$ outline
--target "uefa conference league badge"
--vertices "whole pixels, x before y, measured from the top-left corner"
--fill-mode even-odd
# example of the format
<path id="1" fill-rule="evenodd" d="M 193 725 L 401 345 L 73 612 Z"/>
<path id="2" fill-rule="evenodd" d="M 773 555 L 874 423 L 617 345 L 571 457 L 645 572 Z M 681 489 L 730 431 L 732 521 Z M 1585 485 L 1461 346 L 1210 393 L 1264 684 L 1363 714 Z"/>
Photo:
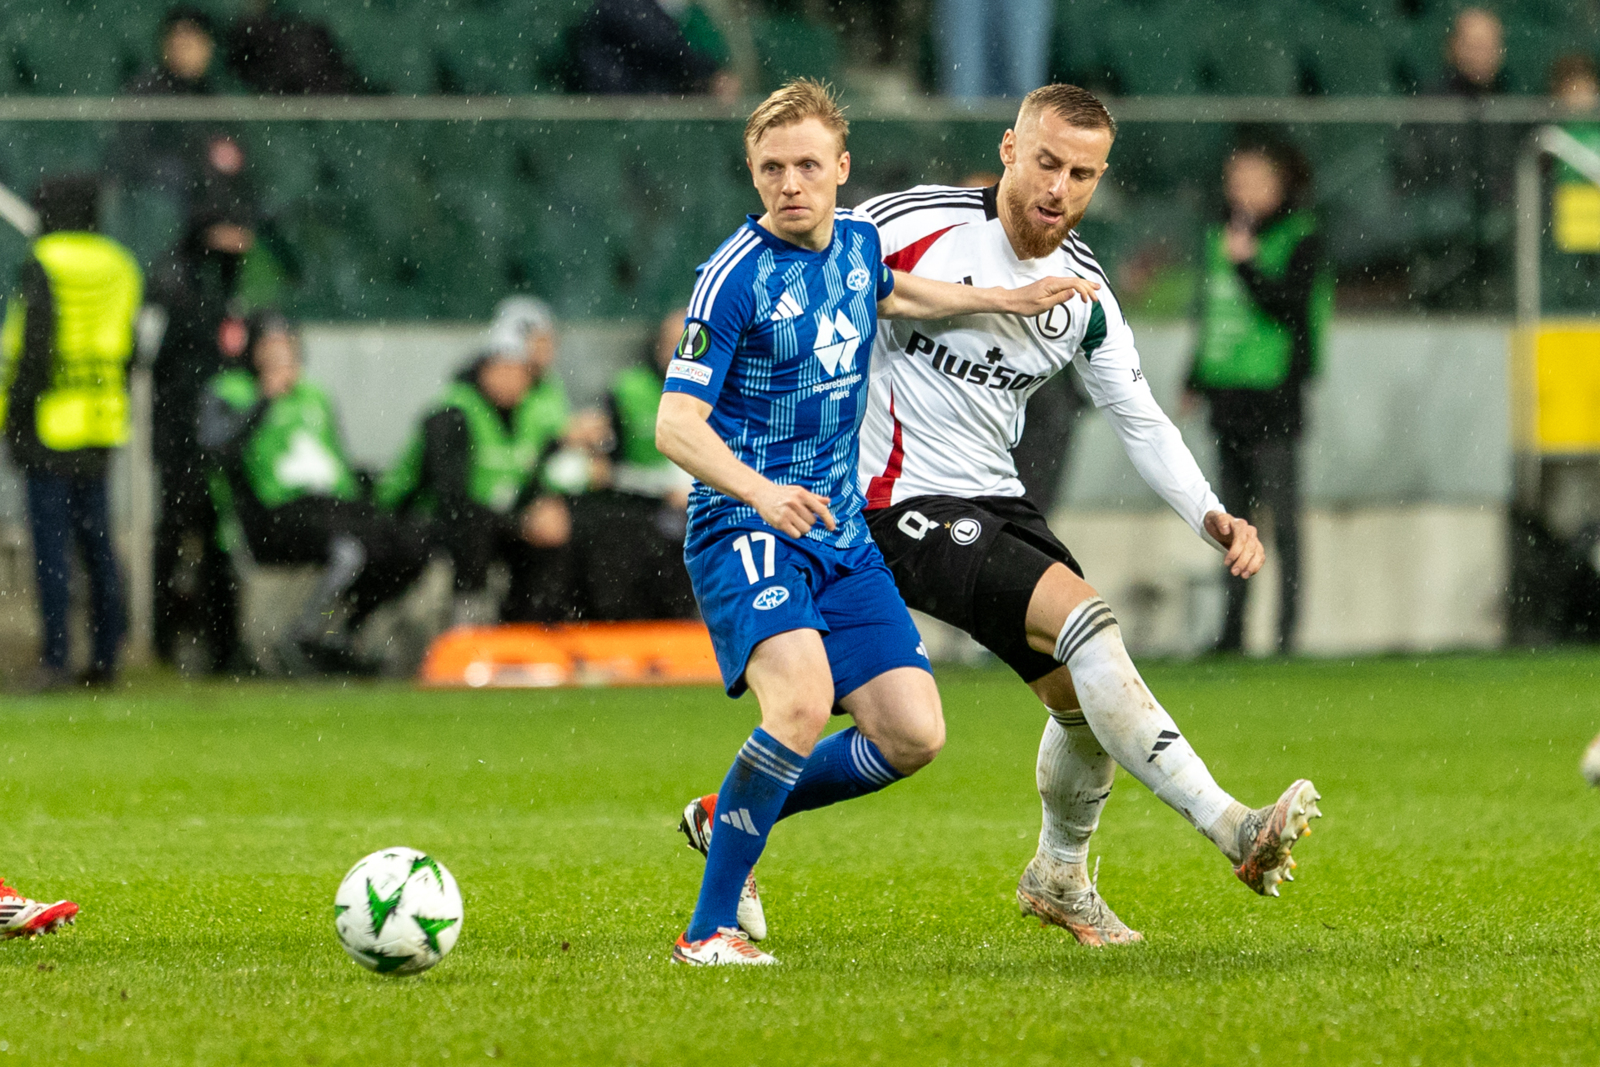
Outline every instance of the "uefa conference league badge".
<path id="1" fill-rule="evenodd" d="M 676 358 L 693 361 L 702 358 L 709 349 L 709 334 L 704 324 L 699 322 L 687 322 L 674 353 Z"/>

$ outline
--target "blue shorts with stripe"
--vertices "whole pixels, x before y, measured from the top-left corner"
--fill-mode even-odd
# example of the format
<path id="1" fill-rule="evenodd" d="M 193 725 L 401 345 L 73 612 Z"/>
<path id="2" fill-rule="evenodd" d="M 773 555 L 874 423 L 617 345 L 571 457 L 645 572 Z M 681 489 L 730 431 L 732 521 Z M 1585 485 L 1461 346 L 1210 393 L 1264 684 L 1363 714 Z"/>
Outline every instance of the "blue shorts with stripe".
<path id="1" fill-rule="evenodd" d="M 820 631 L 832 673 L 836 702 L 883 672 L 906 666 L 932 671 L 923 643 L 876 545 L 870 541 L 851 548 L 837 549 L 789 536 L 762 524 L 727 529 L 685 559 L 698 603 L 709 630 L 727 693 L 736 698 L 746 690 L 745 669 L 755 646 L 773 636 L 800 628 Z"/>

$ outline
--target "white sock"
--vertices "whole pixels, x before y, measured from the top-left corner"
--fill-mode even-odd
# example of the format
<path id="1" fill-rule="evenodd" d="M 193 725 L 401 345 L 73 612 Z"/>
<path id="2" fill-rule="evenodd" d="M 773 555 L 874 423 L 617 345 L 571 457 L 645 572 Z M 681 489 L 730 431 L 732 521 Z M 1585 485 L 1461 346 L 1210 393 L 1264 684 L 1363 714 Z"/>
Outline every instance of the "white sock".
<path id="1" fill-rule="evenodd" d="M 1056 640 L 1055 659 L 1068 666 L 1086 720 L 1100 744 L 1125 769 L 1238 862 L 1235 830 L 1248 810 L 1218 786 L 1195 751 L 1146 686 L 1125 650 L 1115 618 L 1104 601 L 1097 597 L 1081 604 L 1069 614 Z"/>
<path id="2" fill-rule="evenodd" d="M 1054 861 L 1053 880 L 1064 889 L 1082 889 L 1089 884 L 1086 863 L 1090 841 L 1111 791 L 1116 764 L 1096 738 L 1081 712 L 1052 710 L 1039 749 L 1036 776 L 1043 807 L 1043 819 L 1039 842 L 1040 854 Z"/>

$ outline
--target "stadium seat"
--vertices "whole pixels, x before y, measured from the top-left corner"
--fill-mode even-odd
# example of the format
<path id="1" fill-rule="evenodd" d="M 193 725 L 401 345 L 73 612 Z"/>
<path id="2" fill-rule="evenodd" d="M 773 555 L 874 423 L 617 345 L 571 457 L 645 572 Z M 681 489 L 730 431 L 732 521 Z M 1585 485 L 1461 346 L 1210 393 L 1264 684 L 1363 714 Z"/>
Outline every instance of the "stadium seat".
<path id="1" fill-rule="evenodd" d="M 1521 18 L 1507 20 L 1505 27 L 1506 53 L 1505 73 L 1510 91 L 1542 95 L 1549 91 L 1549 72 L 1552 62 L 1559 56 L 1568 52 L 1583 51 L 1578 35 L 1553 31 L 1551 23 L 1531 22 Z M 1555 21 L 1555 26 L 1562 26 L 1566 19 Z"/>
<path id="2" fill-rule="evenodd" d="M 1299 46 L 1294 26 L 1278 9 L 1264 6 L 1242 6 L 1238 8 L 1215 7 L 1208 25 L 1190 30 L 1204 34 L 1206 40 L 1204 65 L 1207 86 L 1222 94 L 1254 96 L 1288 96 L 1296 94 L 1300 89 Z"/>
<path id="3" fill-rule="evenodd" d="M 1202 20 L 1175 9 L 1152 8 L 1141 5 L 1125 8 L 1122 17 L 1104 23 L 1099 62 L 1109 71 L 1117 91 L 1129 95 L 1159 95 L 1192 94 L 1199 90 L 1203 28 L 1196 23 Z"/>
<path id="4" fill-rule="evenodd" d="M 316 125 L 307 123 L 273 122 L 241 125 L 241 132 L 252 180 L 264 210 L 270 215 L 278 213 L 285 206 L 315 194 L 321 183 L 321 165 L 317 152 Z"/>
<path id="5" fill-rule="evenodd" d="M 346 50 L 357 70 L 371 87 L 379 91 L 408 95 L 434 93 L 437 87 L 437 61 L 431 44 L 437 21 L 407 8 L 385 11 L 373 6 L 348 4 L 339 13 L 331 12 L 327 21 L 337 40 Z"/>
<path id="6" fill-rule="evenodd" d="M 1051 55 L 1052 80 L 1065 81 L 1075 84 L 1100 85 L 1105 81 L 1105 71 L 1101 55 L 1101 48 L 1107 0 L 1056 0 Z"/>
<path id="7" fill-rule="evenodd" d="M 1330 19 L 1323 22 L 1311 43 L 1305 47 L 1303 55 L 1319 89 L 1330 95 L 1371 96 L 1393 93 L 1396 86 L 1395 60 L 1390 51 L 1391 36 L 1388 30 L 1375 26 Z"/>
<path id="8" fill-rule="evenodd" d="M 791 78 L 804 76 L 827 80 L 836 79 L 840 61 L 839 44 L 832 30 L 796 16 L 780 15 L 754 20 L 753 32 L 760 70 L 761 92 L 770 92 Z"/>
<path id="9" fill-rule="evenodd" d="M 110 95 L 116 92 L 133 61 L 125 55 L 119 23 L 106 11 L 75 4 L 71 5 L 44 5 L 26 16 L 8 12 L 8 35 L 13 43 L 19 88 L 25 92 L 53 95 Z"/>
<path id="10" fill-rule="evenodd" d="M 435 45 L 442 91 L 472 95 L 516 94 L 529 91 L 532 80 L 531 69 L 537 57 L 537 52 L 525 29 L 514 20 L 476 14 L 456 13 L 437 19 Z"/>

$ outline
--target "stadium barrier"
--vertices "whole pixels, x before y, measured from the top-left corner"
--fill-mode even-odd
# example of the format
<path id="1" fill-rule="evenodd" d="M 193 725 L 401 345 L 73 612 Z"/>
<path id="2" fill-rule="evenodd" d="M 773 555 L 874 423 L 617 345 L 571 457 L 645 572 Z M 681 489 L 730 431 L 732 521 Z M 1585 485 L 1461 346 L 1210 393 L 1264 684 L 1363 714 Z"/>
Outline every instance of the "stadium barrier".
<path id="1" fill-rule="evenodd" d="M 433 641 L 422 666 L 418 680 L 426 686 L 524 688 L 528 687 L 711 684 L 721 680 L 709 635 L 703 624 L 689 620 L 549 625 L 518 624 L 451 629 Z"/>

